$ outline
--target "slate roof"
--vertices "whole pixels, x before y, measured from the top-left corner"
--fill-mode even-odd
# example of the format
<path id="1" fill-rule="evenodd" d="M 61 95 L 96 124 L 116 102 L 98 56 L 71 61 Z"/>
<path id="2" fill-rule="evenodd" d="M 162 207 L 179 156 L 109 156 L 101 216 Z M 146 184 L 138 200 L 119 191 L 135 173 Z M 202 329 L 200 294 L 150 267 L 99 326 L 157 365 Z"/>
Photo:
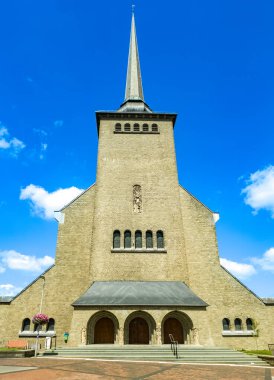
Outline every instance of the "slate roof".
<path id="1" fill-rule="evenodd" d="M 183 282 L 169 281 L 146 282 L 140 281 L 109 281 L 103 282 L 99 281 L 93 283 L 85 293 L 73 303 L 73 306 L 177 306 L 200 307 L 204 307 L 209 306 L 200 298 L 187 286 Z"/>
<path id="2" fill-rule="evenodd" d="M 3 303 L 8 303 L 14 298 L 11 296 L 0 296 L 0 302 Z"/>

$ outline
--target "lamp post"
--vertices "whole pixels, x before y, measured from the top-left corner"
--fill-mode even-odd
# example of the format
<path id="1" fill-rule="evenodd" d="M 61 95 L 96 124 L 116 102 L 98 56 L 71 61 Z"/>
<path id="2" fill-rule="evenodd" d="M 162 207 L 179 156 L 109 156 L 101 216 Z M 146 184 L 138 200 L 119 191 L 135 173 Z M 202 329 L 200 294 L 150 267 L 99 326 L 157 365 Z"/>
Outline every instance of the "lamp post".
<path id="1" fill-rule="evenodd" d="M 44 296 L 45 280 L 45 276 L 40 276 L 39 279 L 40 277 L 43 281 L 42 286 L 41 296 L 40 303 L 39 314 L 40 316 L 42 312 L 43 300 Z M 38 349 L 39 339 L 40 328 L 42 324 L 41 321 L 39 321 L 37 327 L 37 332 L 35 348 L 35 357 L 36 357 L 38 353 Z"/>
<path id="2" fill-rule="evenodd" d="M 42 290 L 41 296 L 40 305 L 39 313 L 42 313 L 43 297 L 44 297 L 45 279 L 45 276 L 40 276 L 41 279 L 43 279 Z"/>

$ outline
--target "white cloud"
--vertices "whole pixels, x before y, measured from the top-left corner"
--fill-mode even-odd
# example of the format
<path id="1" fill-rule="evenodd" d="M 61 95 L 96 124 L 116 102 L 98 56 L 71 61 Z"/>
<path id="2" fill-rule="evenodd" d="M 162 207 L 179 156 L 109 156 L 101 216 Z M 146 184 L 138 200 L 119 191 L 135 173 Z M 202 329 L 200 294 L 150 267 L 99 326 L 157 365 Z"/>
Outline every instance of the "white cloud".
<path id="1" fill-rule="evenodd" d="M 29 200 L 33 214 L 40 217 L 44 219 L 54 219 L 54 211 L 59 210 L 79 195 L 80 195 L 83 190 L 76 187 L 72 187 L 64 189 L 59 189 L 50 193 L 42 187 L 31 184 L 21 190 L 20 197 L 21 200 Z"/>
<path id="2" fill-rule="evenodd" d="M 2 267 L 14 270 L 22 270 L 27 271 L 38 272 L 50 266 L 54 263 L 54 259 L 50 256 L 46 256 L 39 258 L 35 256 L 31 256 L 25 255 L 14 250 L 5 250 L 0 252 L 0 254 Z"/>
<path id="3" fill-rule="evenodd" d="M 36 133 L 42 137 L 46 137 L 47 136 L 47 132 L 42 129 L 33 128 L 33 132 Z"/>
<path id="4" fill-rule="evenodd" d="M 0 139 L 0 148 L 5 149 L 11 148 L 10 147 L 10 143 L 8 142 L 4 139 Z"/>
<path id="5" fill-rule="evenodd" d="M 1 122 L 0 123 L 0 137 L 2 137 L 8 134 L 8 132 L 7 128 L 3 126 Z"/>
<path id="6" fill-rule="evenodd" d="M 40 149 L 40 153 L 39 157 L 41 160 L 44 159 L 44 153 L 47 149 L 48 145 L 47 143 L 41 143 Z"/>
<path id="7" fill-rule="evenodd" d="M 23 288 L 15 287 L 14 285 L 10 284 L 0 284 L 0 296 L 14 296 L 19 293 L 22 289 Z"/>
<path id="8" fill-rule="evenodd" d="M 55 120 L 53 124 L 54 124 L 55 127 L 62 127 L 64 123 L 64 121 L 62 120 Z"/>
<path id="9" fill-rule="evenodd" d="M 255 210 L 252 213 L 257 214 L 260 209 L 264 209 L 270 212 L 273 219 L 274 217 L 274 166 L 269 165 L 266 169 L 256 171 L 256 172 L 251 174 L 247 182 L 248 185 L 242 190 L 242 194 L 245 194 L 244 202 Z"/>
<path id="10" fill-rule="evenodd" d="M 240 263 L 223 258 L 220 258 L 221 265 L 231 272 L 232 274 L 241 279 L 244 279 L 253 275 L 257 272 L 256 271 L 253 265 Z"/>
<path id="11" fill-rule="evenodd" d="M 6 269 L 5 267 L 4 269 L 4 267 L 0 265 L 0 273 L 4 273 Z"/>
<path id="12" fill-rule="evenodd" d="M 258 264 L 261 268 L 261 269 L 269 271 L 274 272 L 274 248 L 272 247 L 265 252 L 261 258 L 253 258 L 251 259 L 253 263 Z"/>
<path id="13" fill-rule="evenodd" d="M 26 145 L 20 140 L 15 137 L 11 138 L 8 136 L 10 135 L 7 128 L 0 122 L 0 149 L 10 150 L 9 151 L 12 156 L 17 157 L 18 153 L 23 149 L 24 149 Z"/>

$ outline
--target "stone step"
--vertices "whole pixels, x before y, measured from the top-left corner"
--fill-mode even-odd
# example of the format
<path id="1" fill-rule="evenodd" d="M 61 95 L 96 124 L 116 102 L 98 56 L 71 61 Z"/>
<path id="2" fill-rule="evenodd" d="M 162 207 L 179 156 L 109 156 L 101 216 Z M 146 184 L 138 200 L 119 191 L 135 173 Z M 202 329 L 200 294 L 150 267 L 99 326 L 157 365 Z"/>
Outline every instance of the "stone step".
<path id="1" fill-rule="evenodd" d="M 212 347 L 180 346 L 178 351 L 179 357 L 178 359 L 175 358 L 171 350 L 169 345 L 157 346 L 127 345 L 129 346 L 98 345 L 88 345 L 90 346 L 74 347 L 61 347 L 51 351 L 45 351 L 44 356 L 57 355 L 61 357 L 69 357 L 117 360 L 164 361 L 173 361 L 189 363 L 209 363 L 255 365 L 269 366 L 268 364 L 254 355 L 250 355 L 227 348 Z"/>

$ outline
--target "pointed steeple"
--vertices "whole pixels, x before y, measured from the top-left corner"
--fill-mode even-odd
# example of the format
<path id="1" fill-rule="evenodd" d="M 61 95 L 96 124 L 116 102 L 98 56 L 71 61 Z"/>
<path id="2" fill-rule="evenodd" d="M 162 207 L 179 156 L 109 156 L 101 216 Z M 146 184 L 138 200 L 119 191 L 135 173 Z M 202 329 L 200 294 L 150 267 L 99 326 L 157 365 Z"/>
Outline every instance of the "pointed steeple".
<path id="1" fill-rule="evenodd" d="M 149 107 L 145 104 L 144 99 L 142 83 L 140 64 L 136 32 L 134 12 L 133 10 L 132 12 L 131 30 L 130 37 L 130 41 L 128 59 L 127 76 L 126 80 L 125 99 L 118 112 L 152 112 Z"/>
<path id="2" fill-rule="evenodd" d="M 134 13 L 132 12 L 131 30 L 130 37 L 130 42 L 128 60 L 127 75 L 126 84 L 125 97 L 125 101 L 135 99 L 144 101 L 142 84 L 140 64 L 138 50 Z"/>

